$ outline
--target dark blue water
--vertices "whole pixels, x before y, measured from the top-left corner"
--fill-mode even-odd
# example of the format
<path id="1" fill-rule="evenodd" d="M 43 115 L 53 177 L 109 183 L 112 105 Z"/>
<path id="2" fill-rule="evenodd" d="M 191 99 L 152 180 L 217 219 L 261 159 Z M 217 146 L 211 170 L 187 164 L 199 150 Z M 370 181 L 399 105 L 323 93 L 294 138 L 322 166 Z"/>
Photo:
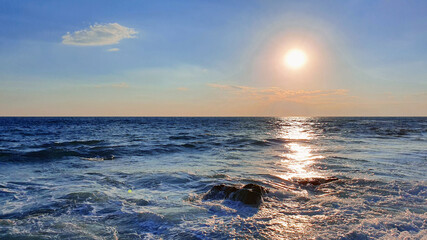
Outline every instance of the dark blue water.
<path id="1" fill-rule="evenodd" d="M 0 118 L 0 239 L 230 239 L 234 238 L 251 239 L 421 239 L 427 235 L 427 118 Z M 241 185 L 249 183 L 259 184 L 270 190 L 260 207 L 256 208 L 229 200 L 202 200 L 204 194 L 214 185 L 221 183 Z M 327 178 L 334 176 L 340 180 L 316 186 L 301 184 L 301 180 L 311 178 Z"/>

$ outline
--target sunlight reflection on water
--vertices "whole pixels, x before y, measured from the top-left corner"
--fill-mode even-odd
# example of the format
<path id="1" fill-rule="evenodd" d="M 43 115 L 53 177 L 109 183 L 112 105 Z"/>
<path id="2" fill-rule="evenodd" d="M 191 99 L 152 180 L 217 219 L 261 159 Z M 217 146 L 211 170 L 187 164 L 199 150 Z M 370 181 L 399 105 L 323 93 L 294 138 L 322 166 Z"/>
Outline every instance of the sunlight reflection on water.
<path id="1" fill-rule="evenodd" d="M 310 225 L 310 220 L 308 216 L 298 215 L 286 215 L 288 216 L 279 217 L 272 220 L 270 222 L 274 227 L 275 225 L 275 230 L 283 236 L 291 236 L 294 234 L 301 237 L 301 233 L 307 232 L 307 229 Z M 279 236 L 275 236 L 276 239 Z"/>
<path id="2" fill-rule="evenodd" d="M 288 180 L 294 179 L 319 177 L 322 175 L 311 167 L 315 162 L 315 160 L 325 158 L 320 155 L 313 154 L 313 147 L 309 145 L 306 141 L 314 139 L 314 135 L 312 130 L 309 125 L 304 125 L 305 119 L 297 118 L 295 119 L 289 119 L 286 124 L 282 125 L 279 134 L 280 137 L 291 142 L 285 144 L 285 148 L 289 152 L 281 154 L 281 164 L 287 171 L 287 173 L 278 175 L 281 179 Z"/>
<path id="3" fill-rule="evenodd" d="M 419 239 L 426 235 L 425 171 L 426 118 L 112 118 L 0 118 L 0 163 L 3 174 L 0 173 L 0 239 L 56 238 L 61 239 L 199 239 L 355 239 L 385 239 L 401 237 Z M 237 201 L 220 199 L 204 200 L 205 196 L 213 186 L 221 184 L 241 186 L 250 183 L 263 185 L 268 191 L 259 207 L 247 206 Z M 310 179 L 318 177 L 338 180 L 329 183 Z M 97 158 L 111 161 L 86 161 Z"/>
<path id="4" fill-rule="evenodd" d="M 285 182 L 288 181 L 294 182 L 294 180 L 321 177 L 322 175 L 319 170 L 313 167 L 319 159 L 326 158 L 316 153 L 317 149 L 313 142 L 317 139 L 312 126 L 307 123 L 307 118 L 285 118 L 281 120 L 277 133 L 277 137 L 285 140 L 283 146 L 283 152 L 279 155 L 280 159 L 278 163 L 279 168 L 273 171 L 278 171 L 274 174 Z M 271 232 L 267 233 L 270 239 L 282 239 L 282 236 L 298 239 L 305 235 L 309 235 L 313 228 L 312 217 L 298 213 L 297 211 L 291 210 L 292 214 L 279 215 L 273 210 L 269 210 L 270 214 L 276 216 L 269 221 Z M 302 196 L 308 196 L 308 190 L 296 188 L 293 189 L 285 184 L 278 183 L 278 186 L 284 188 L 286 192 L 292 192 Z M 288 201 L 276 209 L 297 209 L 301 207 L 298 203 L 290 204 Z"/>

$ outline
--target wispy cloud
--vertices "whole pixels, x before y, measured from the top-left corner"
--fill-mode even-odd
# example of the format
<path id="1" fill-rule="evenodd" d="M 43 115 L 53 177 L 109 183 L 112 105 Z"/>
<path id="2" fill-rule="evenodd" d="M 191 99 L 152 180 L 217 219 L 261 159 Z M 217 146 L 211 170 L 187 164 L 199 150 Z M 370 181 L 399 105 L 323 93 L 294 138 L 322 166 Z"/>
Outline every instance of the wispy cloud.
<path id="1" fill-rule="evenodd" d="M 245 97 L 248 97 L 254 99 L 270 101 L 281 101 L 283 100 L 297 102 L 303 102 L 317 98 L 335 96 L 346 96 L 349 91 L 345 89 L 325 90 L 285 90 L 277 87 L 265 88 L 258 88 L 245 86 L 227 85 L 215 84 L 211 83 L 207 85 L 210 86 L 209 87 L 231 92 L 231 93 Z"/>
<path id="2" fill-rule="evenodd" d="M 176 89 L 179 91 L 188 91 L 188 88 L 184 87 L 180 87 Z"/>
<path id="3" fill-rule="evenodd" d="M 88 46 L 96 46 L 117 44 L 123 39 L 131 38 L 135 38 L 138 32 L 131 28 L 125 27 L 117 23 L 109 23 L 107 24 L 96 24 L 91 26 L 87 29 L 76 31 L 72 33 L 68 33 L 61 38 L 63 39 L 62 43 L 67 45 Z"/>
<path id="4" fill-rule="evenodd" d="M 106 50 L 109 52 L 115 52 L 121 50 L 118 48 L 111 48 Z"/>
<path id="5" fill-rule="evenodd" d="M 102 84 L 97 85 L 94 87 L 101 88 L 110 88 L 108 87 L 117 88 L 129 88 L 129 85 L 125 82 L 120 82 L 122 83 L 118 83 Z"/>

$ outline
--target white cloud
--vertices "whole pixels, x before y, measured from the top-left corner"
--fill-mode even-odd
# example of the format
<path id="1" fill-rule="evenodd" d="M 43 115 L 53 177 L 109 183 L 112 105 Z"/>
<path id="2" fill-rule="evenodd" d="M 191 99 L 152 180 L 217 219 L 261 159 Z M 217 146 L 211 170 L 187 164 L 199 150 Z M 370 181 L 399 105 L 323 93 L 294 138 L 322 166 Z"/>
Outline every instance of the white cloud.
<path id="1" fill-rule="evenodd" d="M 119 43 L 122 39 L 131 38 L 135 38 L 138 32 L 131 28 L 125 27 L 117 23 L 111 23 L 107 24 L 96 24 L 91 26 L 87 29 L 76 31 L 72 33 L 68 33 L 61 38 L 63 39 L 62 43 L 67 45 L 88 46 L 93 46 L 110 45 Z"/>
<path id="2" fill-rule="evenodd" d="M 121 50 L 118 48 L 111 48 L 106 50 L 109 52 L 115 52 Z"/>

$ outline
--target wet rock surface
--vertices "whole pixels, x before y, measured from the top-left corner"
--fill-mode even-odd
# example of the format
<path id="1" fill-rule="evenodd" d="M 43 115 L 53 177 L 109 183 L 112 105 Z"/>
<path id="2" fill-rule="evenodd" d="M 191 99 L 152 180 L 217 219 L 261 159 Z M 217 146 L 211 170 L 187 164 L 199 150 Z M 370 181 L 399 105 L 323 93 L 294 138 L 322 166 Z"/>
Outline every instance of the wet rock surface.
<path id="1" fill-rule="evenodd" d="M 339 180 L 338 178 L 334 177 L 330 177 L 326 178 L 314 178 L 302 179 L 295 181 L 299 184 L 305 186 L 319 186 L 319 185 L 335 181 Z"/>
<path id="2" fill-rule="evenodd" d="M 259 206 L 263 201 L 263 196 L 269 191 L 261 186 L 254 184 L 248 184 L 242 187 L 232 186 L 222 184 L 213 186 L 207 194 L 206 193 L 202 200 L 212 200 L 227 199 L 235 201 L 239 201 L 245 204 L 255 206 Z"/>

